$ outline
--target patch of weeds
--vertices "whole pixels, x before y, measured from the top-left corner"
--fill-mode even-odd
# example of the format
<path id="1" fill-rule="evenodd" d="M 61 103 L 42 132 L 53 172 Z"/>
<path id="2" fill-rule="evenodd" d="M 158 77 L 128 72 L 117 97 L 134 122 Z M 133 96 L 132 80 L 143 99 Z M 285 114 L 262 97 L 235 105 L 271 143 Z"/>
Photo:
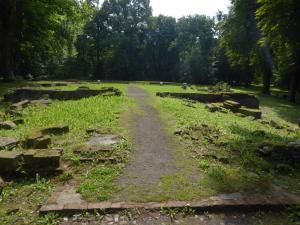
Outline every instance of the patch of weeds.
<path id="1" fill-rule="evenodd" d="M 78 190 L 86 200 L 93 200 L 98 199 L 96 200 L 102 201 L 107 200 L 112 197 L 113 194 L 119 190 L 115 183 L 115 181 L 122 169 L 122 167 L 118 165 L 97 165 L 87 171 L 87 173 L 81 177 L 80 186 L 79 184 Z"/>
<path id="2" fill-rule="evenodd" d="M 47 214 L 39 217 L 31 224 L 36 225 L 56 225 L 58 222 L 58 218 L 60 217 L 56 214 L 52 213 L 49 213 Z"/>
<path id="3" fill-rule="evenodd" d="M 188 206 L 185 206 L 182 210 L 183 215 L 186 216 L 194 215 L 195 214 L 195 210 L 191 207 L 187 205 Z"/>
<path id="4" fill-rule="evenodd" d="M 300 206 L 292 206 L 288 208 L 286 213 L 288 217 L 290 222 L 293 223 L 299 222 L 300 220 Z"/>
<path id="5" fill-rule="evenodd" d="M 80 161 L 81 157 L 79 155 L 73 154 L 70 159 L 73 165 L 75 166 L 79 166 L 80 165 Z"/>
<path id="6" fill-rule="evenodd" d="M 174 221 L 176 218 L 176 217 L 180 212 L 178 209 L 174 208 L 175 209 L 171 208 L 163 208 L 161 211 L 162 214 L 167 216 L 172 220 L 170 221 Z"/>
<path id="7" fill-rule="evenodd" d="M 40 221 L 49 221 L 50 225 L 52 220 L 53 221 L 51 216 L 44 218 L 40 218 L 38 214 L 38 208 L 52 192 L 53 186 L 49 179 L 42 178 L 38 178 L 35 180 L 17 180 L 9 182 L 8 186 L 5 187 L 2 194 L 0 198 L 0 224 L 7 225 L 14 224 L 18 225 L 21 224 L 48 224 L 48 223 L 37 222 Z"/>
<path id="8" fill-rule="evenodd" d="M 141 214 L 139 213 L 141 212 L 137 209 L 129 209 L 121 211 L 120 215 L 123 216 L 127 217 L 128 221 L 135 221 L 133 220 L 137 219 L 137 215 Z"/>
<path id="9" fill-rule="evenodd" d="M 198 165 L 201 170 L 206 171 L 210 168 L 211 164 L 212 163 L 205 159 L 201 159 L 199 160 L 198 161 Z"/>
<path id="10" fill-rule="evenodd" d="M 65 183 L 66 182 L 72 179 L 73 177 L 71 172 L 66 171 L 65 170 L 62 174 L 57 177 L 58 181 Z"/>

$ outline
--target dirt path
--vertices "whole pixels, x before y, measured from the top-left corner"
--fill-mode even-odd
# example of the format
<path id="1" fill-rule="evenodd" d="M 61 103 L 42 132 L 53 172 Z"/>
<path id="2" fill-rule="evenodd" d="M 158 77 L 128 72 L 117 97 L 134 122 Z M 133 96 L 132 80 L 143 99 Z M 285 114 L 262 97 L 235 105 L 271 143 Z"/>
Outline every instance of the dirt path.
<path id="1" fill-rule="evenodd" d="M 164 131 L 163 125 L 159 118 L 158 110 L 156 109 L 147 102 L 150 97 L 144 90 L 134 86 L 129 86 L 127 94 L 136 101 L 138 108 L 138 112 L 131 111 L 129 120 L 133 122 L 125 124 L 129 132 L 133 139 L 133 154 L 132 159 L 128 166 L 126 167 L 123 176 L 119 179 L 119 183 L 123 186 L 126 185 L 137 186 L 135 187 L 142 186 L 155 185 L 159 183 L 161 177 L 171 173 L 176 173 L 177 169 L 174 163 L 173 155 L 171 151 L 171 141 Z"/>

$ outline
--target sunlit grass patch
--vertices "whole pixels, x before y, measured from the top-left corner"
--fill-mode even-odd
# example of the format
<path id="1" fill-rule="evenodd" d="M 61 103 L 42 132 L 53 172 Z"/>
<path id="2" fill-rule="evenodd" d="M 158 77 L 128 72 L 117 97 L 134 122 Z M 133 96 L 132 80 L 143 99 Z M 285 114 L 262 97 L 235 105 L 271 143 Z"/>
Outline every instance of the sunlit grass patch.
<path id="1" fill-rule="evenodd" d="M 242 191 L 252 191 L 263 192 L 270 189 L 272 185 L 278 181 L 287 180 L 289 176 L 296 177 L 295 170 L 292 174 L 279 178 L 279 175 L 273 170 L 274 166 L 257 154 L 258 147 L 264 143 L 287 143 L 297 138 L 297 132 L 291 132 L 287 129 L 276 129 L 271 126 L 263 124 L 258 121 L 247 118 L 241 118 L 230 112 L 225 114 L 220 112 L 212 113 L 205 109 L 205 104 L 201 103 L 194 104 L 195 107 L 188 107 L 183 104 L 183 100 L 172 98 L 159 98 L 158 96 L 153 104 L 161 110 L 163 114 L 172 117 L 168 121 L 171 131 L 183 130 L 191 126 L 200 126 L 204 124 L 214 128 L 219 132 L 217 139 L 212 142 L 206 140 L 194 141 L 194 137 L 177 136 L 178 140 L 184 146 L 185 150 L 190 152 L 190 156 L 196 161 L 200 171 L 201 179 L 194 183 L 194 189 L 184 196 L 189 199 L 194 198 L 198 193 L 198 196 L 206 196 L 214 194 Z M 297 126 L 280 114 L 280 105 L 284 103 L 280 101 L 277 102 L 277 98 L 267 97 L 273 101 L 266 106 L 266 99 L 261 100 L 263 107 L 267 107 L 269 111 L 265 111 L 264 119 L 274 119 L 276 122 L 281 115 L 279 123 L 283 123 L 293 129 Z M 142 86 L 154 96 L 155 93 L 164 89 L 163 87 L 156 86 Z M 289 108 L 292 115 L 297 115 L 299 106 L 284 102 Z M 175 180 L 167 182 L 165 188 L 171 190 Z M 293 185 L 288 185 L 288 189 L 293 190 L 298 189 Z M 264 135 L 257 135 L 259 130 Z M 176 199 L 180 199 L 179 195 L 175 194 Z M 227 159 L 223 161 L 223 156 Z M 177 87 L 172 90 L 175 92 Z M 167 88 L 171 90 L 172 86 Z"/>
<path id="2" fill-rule="evenodd" d="M 104 165 L 93 163 L 80 163 L 80 156 L 74 153 L 74 147 L 85 143 L 88 137 L 86 129 L 91 128 L 111 129 L 114 134 L 120 135 L 123 141 L 117 146 L 113 154 L 122 162 L 126 161 L 128 157 L 128 150 L 132 147 L 127 134 L 120 124 L 120 115 L 129 106 L 134 103 L 124 95 L 120 96 L 97 96 L 78 100 L 62 101 L 54 100 L 48 107 L 41 105 L 27 107 L 23 112 L 23 117 L 26 122 L 22 125 L 18 125 L 16 129 L 12 130 L 0 130 L 0 136 L 10 136 L 19 138 L 23 141 L 29 132 L 36 129 L 64 124 L 69 126 L 70 131 L 60 136 L 52 136 L 52 143 L 50 147 L 63 147 L 63 164 L 68 166 L 66 170 L 63 174 L 55 178 L 47 180 L 47 185 L 52 189 L 41 191 L 37 188 L 40 184 L 33 181 L 28 183 L 14 180 L 5 188 L 4 194 L 0 200 L 0 224 L 56 224 L 56 215 L 48 215 L 44 217 L 38 216 L 36 212 L 38 208 L 46 199 L 57 183 L 64 183 L 72 179 L 78 179 L 80 182 L 78 189 L 85 199 L 98 200 L 107 199 L 117 190 L 114 181 L 121 171 L 123 166 L 117 165 Z M 101 84 L 85 82 L 83 84 L 66 87 L 75 89 L 79 86 L 87 86 L 93 89 L 97 89 L 106 86 L 117 88 L 124 92 L 126 89 L 126 84 Z M 22 204 L 22 208 L 17 213 L 7 214 L 8 205 L 15 200 Z M 5 119 L 9 120 L 15 118 L 7 115 Z M 22 194 L 27 193 L 27 189 L 31 190 L 27 197 Z M 5 193 L 12 193 L 11 197 Z"/>
<path id="3" fill-rule="evenodd" d="M 82 176 L 80 184 L 78 188 L 78 190 L 86 200 L 94 200 L 102 201 L 110 199 L 114 193 L 118 191 L 119 189 L 115 182 L 116 179 L 121 172 L 122 170 L 122 166 L 99 165 L 95 165 L 95 167 L 88 171 Z"/>

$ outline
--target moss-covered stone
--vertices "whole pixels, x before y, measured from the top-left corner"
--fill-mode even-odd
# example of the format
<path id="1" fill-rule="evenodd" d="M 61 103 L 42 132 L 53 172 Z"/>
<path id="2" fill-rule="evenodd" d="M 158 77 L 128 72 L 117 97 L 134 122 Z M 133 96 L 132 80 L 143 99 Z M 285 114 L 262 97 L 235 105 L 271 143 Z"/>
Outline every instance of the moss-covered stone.
<path id="1" fill-rule="evenodd" d="M 21 162 L 21 158 L 22 154 L 20 152 L 14 151 L 0 151 L 0 173 L 4 174 L 9 173 L 13 173 L 17 171 L 19 167 Z"/>
<path id="2" fill-rule="evenodd" d="M 229 100 L 226 100 L 223 105 L 224 108 L 228 109 L 233 112 L 238 112 L 238 111 L 241 106 L 241 104 L 237 102 Z"/>
<path id="3" fill-rule="evenodd" d="M 32 131 L 28 134 L 26 139 L 23 144 L 25 148 L 42 149 L 47 148 L 48 146 L 51 142 L 51 138 L 47 136 L 43 136 L 42 132 L 38 130 L 34 131 Z"/>
<path id="4" fill-rule="evenodd" d="M 60 166 L 60 159 L 61 155 L 59 151 L 54 150 L 50 149 L 34 149 L 32 150 L 28 150 L 28 151 L 24 153 L 23 158 L 24 156 L 24 170 L 30 173 L 33 172 L 49 172 L 57 170 Z"/>
<path id="5" fill-rule="evenodd" d="M 261 119 L 262 113 L 260 110 L 255 109 L 251 109 L 243 107 L 242 107 L 238 109 L 238 112 L 247 116 L 251 116 L 255 118 L 256 119 Z"/>
<path id="6" fill-rule="evenodd" d="M 41 129 L 41 131 L 40 132 L 44 135 L 59 135 L 69 132 L 69 126 L 67 125 L 59 125 L 57 126 L 49 127 Z"/>
<path id="7" fill-rule="evenodd" d="M 0 137 L 0 150 L 3 149 L 10 149 L 16 147 L 19 142 L 19 140 L 13 137 Z"/>
<path id="8" fill-rule="evenodd" d="M 16 124 L 14 122 L 10 121 L 3 121 L 5 122 L 0 122 L 0 129 L 11 130 L 11 129 L 15 129 L 16 128 Z"/>

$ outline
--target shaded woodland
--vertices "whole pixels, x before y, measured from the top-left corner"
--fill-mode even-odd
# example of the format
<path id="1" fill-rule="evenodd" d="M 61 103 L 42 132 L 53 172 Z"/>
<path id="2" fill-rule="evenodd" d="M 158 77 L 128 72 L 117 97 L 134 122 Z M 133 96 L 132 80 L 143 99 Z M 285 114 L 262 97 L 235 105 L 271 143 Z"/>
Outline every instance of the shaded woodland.
<path id="1" fill-rule="evenodd" d="M 149 0 L 106 0 L 102 2 L 90 0 L 6 0 L 0 0 L 0 75 L 4 81 L 24 79 L 71 79 L 122 80 L 147 80 L 185 82 L 199 84 L 214 84 L 221 81 L 234 85 L 241 85 L 262 84 L 264 94 L 270 94 L 271 85 L 289 90 L 289 100 L 295 103 L 300 81 L 299 69 L 300 63 L 300 22 L 299 18 L 300 2 L 295 0 L 279 0 L 275 1 L 263 0 L 233 0 L 228 15 L 220 12 L 213 18 L 202 15 L 189 16 L 178 19 L 162 15 L 157 17 L 153 16 Z"/>

